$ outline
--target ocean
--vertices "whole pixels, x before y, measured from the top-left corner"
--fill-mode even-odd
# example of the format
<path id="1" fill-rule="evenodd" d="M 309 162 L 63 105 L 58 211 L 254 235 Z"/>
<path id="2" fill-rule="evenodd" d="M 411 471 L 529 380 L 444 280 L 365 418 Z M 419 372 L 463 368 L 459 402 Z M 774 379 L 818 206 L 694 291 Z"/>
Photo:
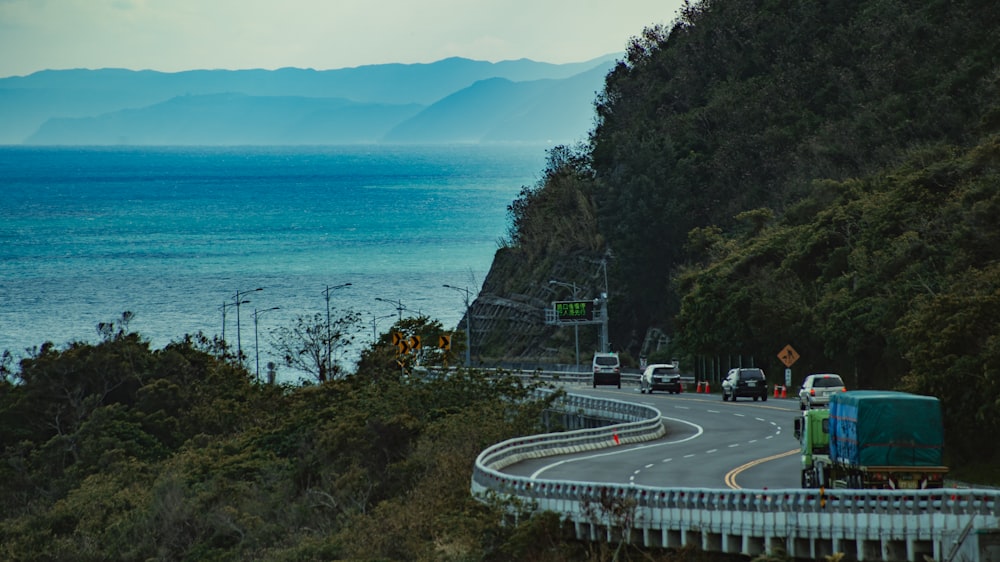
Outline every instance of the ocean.
<path id="1" fill-rule="evenodd" d="M 544 170 L 547 146 L 394 146 L 368 145 L 343 147 L 100 147 L 70 148 L 0 147 L 0 348 L 22 358 L 26 350 L 50 341 L 60 348 L 73 341 L 98 343 L 97 323 L 116 321 L 127 310 L 135 315 L 128 328 L 144 336 L 155 350 L 188 334 L 223 335 L 234 350 L 240 347 L 254 370 L 258 341 L 261 364 L 274 359 L 267 337 L 276 326 L 291 326 L 297 317 L 326 313 L 327 293 L 334 316 L 349 309 L 361 313 L 366 325 L 356 339 L 364 346 L 402 315 L 427 315 L 451 329 L 461 321 L 466 294 L 442 285 L 468 288 L 474 299 L 488 271 L 499 242 L 508 232 L 507 208 L 524 186 L 535 185 Z"/>

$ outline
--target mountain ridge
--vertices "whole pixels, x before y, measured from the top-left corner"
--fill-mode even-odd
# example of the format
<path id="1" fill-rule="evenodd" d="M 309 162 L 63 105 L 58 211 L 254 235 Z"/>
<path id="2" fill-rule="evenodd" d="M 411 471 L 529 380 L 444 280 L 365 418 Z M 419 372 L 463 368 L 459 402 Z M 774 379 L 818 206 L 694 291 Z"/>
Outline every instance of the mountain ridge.
<path id="1" fill-rule="evenodd" d="M 573 95 L 573 105 L 549 125 L 550 134 L 538 133 L 539 122 L 521 131 L 516 127 L 500 136 L 504 142 L 570 142 L 585 134 L 591 119 L 593 96 L 616 61 L 614 54 L 584 62 L 560 64 L 541 63 L 525 59 L 493 63 L 455 57 L 431 63 L 374 65 L 321 71 L 288 67 L 274 70 L 192 70 L 170 73 L 148 70 L 104 69 L 44 70 L 27 76 L 0 78 L 0 144 L 117 144 L 143 141 L 139 144 L 211 144 L 220 139 L 238 144 L 334 144 L 383 141 L 382 136 L 417 115 L 421 109 L 441 116 L 451 127 L 430 123 L 426 117 L 407 128 L 406 142 L 492 142 L 489 123 L 517 117 L 500 114 L 486 101 L 497 96 L 478 82 L 499 78 L 511 81 L 510 95 L 521 101 L 538 95 L 538 80 L 569 81 L 586 93 Z M 325 134 L 317 130 L 297 138 L 293 128 L 276 129 L 268 136 L 262 122 L 253 138 L 243 139 L 198 130 L 198 124 L 183 113 L 163 118 L 163 104 L 177 98 L 216 94 L 244 94 L 242 101 L 250 116 L 275 110 L 275 97 L 300 98 L 304 104 L 326 106 L 324 117 L 335 129 Z M 450 112 L 448 99 L 470 88 L 465 97 L 483 96 L 474 115 L 476 123 L 460 125 Z M 351 101 L 362 118 L 328 114 L 335 98 Z M 287 120 L 301 119 L 301 111 L 289 106 Z M 184 132 L 162 120 L 190 123 Z M 234 116 L 233 129 L 245 128 L 244 119 Z M 550 107 L 565 107 L 563 100 L 548 100 Z M 180 111 L 184 104 L 166 105 Z M 550 88 L 551 95 L 561 95 L 557 88 Z M 343 128 L 349 125 L 354 128 L 353 134 Z"/>

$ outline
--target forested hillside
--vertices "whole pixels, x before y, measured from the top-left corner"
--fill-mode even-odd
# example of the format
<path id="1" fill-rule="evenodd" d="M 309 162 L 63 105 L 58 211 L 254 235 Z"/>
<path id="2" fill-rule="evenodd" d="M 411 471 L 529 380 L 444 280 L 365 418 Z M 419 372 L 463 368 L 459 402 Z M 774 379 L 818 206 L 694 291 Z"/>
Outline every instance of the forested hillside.
<path id="1" fill-rule="evenodd" d="M 485 447 L 507 438 L 540 431 L 542 402 L 528 399 L 529 388 L 514 377 L 486 377 L 469 371 L 441 380 L 405 379 L 395 364 L 388 334 L 366 352 L 364 373 L 301 387 L 260 384 L 220 342 L 194 337 L 154 351 L 136 334 L 117 328 L 96 345 L 46 346 L 18 365 L 0 362 L 0 559 L 7 560 L 500 560 L 537 558 L 531 552 L 558 543 L 558 521 L 552 540 L 536 542 L 517 538 L 536 526 L 534 522 L 502 528 L 503 512 L 472 499 L 469 490 L 473 459 Z"/>
<path id="2" fill-rule="evenodd" d="M 777 380 L 784 369 L 775 356 L 788 343 L 803 357 L 795 367 L 795 384 L 809 371 L 841 371 L 853 387 L 877 388 L 900 387 L 943 397 L 954 463 L 969 459 L 976 448 L 976 431 L 1000 429 L 996 400 L 1000 393 L 998 240 L 1000 88 L 1000 4 L 978 0 L 938 1 L 872 0 L 821 2 L 709 0 L 686 6 L 672 27 L 651 27 L 633 40 L 596 102 L 598 121 L 587 145 L 571 148 L 575 156 L 552 160 L 546 178 L 575 177 L 574 190 L 588 201 L 598 223 L 588 242 L 560 250 L 565 256 L 609 254 L 613 346 L 635 359 L 646 332 L 655 327 L 673 336 L 673 351 L 693 370 L 714 359 L 738 356 L 764 367 Z M 513 226 L 503 258 L 519 255 L 534 278 L 518 287 L 527 293 L 546 279 L 544 249 L 559 233 L 545 203 L 566 196 L 567 182 L 547 180 L 528 190 L 511 207 Z M 606 244 L 595 252 L 592 240 Z"/>
<path id="3" fill-rule="evenodd" d="M 551 280 L 580 282 L 583 295 L 610 288 L 613 347 L 633 356 L 651 327 L 672 335 L 675 354 L 692 370 L 700 357 L 751 356 L 771 374 L 781 371 L 774 354 L 789 342 L 802 354 L 795 376 L 815 369 L 840 371 L 853 387 L 899 388 L 940 396 L 945 412 L 948 462 L 960 477 L 974 464 L 995 471 L 1000 462 L 989 435 L 1000 431 L 1000 7 L 984 0 L 861 1 L 709 0 L 686 6 L 675 26 L 648 29 L 633 41 L 596 101 L 597 123 L 586 146 L 554 148 L 538 186 L 526 187 L 510 207 L 512 224 L 472 314 L 492 313 L 493 324 L 477 324 L 477 353 L 568 357 L 573 333 L 541 326 L 539 306 L 562 295 Z M 260 384 L 220 341 L 179 334 L 177 342 L 157 351 L 124 325 L 105 327 L 100 344 L 44 345 L 16 365 L 8 354 L 0 359 L 0 558 L 14 560 L 658 560 L 705 559 L 697 553 L 641 552 L 621 546 L 571 542 L 551 514 L 511 521 L 500 506 L 478 504 L 468 493 L 473 459 L 488 444 L 540 430 L 542 407 L 518 379 L 463 371 L 447 379 L 401 377 L 387 332 L 364 353 L 356 373 L 297 388 Z"/>

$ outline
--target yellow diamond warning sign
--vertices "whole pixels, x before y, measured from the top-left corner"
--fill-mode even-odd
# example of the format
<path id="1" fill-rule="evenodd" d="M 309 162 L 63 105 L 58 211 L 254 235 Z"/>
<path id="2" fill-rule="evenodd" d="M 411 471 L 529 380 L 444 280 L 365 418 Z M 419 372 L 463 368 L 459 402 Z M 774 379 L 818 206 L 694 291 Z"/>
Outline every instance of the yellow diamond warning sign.
<path id="1" fill-rule="evenodd" d="M 797 351 L 790 345 L 786 345 L 778 354 L 778 357 L 781 361 L 786 367 L 791 367 L 800 357 Z"/>

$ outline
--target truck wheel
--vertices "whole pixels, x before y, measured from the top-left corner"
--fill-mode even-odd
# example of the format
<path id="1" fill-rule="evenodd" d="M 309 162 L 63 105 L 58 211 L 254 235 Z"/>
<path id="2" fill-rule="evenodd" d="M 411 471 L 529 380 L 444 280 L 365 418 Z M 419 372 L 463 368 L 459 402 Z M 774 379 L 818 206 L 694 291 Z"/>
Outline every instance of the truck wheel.
<path id="1" fill-rule="evenodd" d="M 766 393 L 762 395 L 762 401 L 766 402 L 767 400 L 767 395 Z"/>

